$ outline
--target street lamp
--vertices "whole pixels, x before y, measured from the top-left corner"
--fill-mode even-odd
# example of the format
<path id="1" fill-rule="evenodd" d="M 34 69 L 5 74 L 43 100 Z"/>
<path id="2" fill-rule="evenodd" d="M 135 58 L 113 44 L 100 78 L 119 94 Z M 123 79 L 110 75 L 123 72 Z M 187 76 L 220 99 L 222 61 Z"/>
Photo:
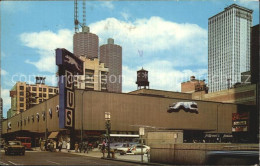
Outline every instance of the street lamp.
<path id="1" fill-rule="evenodd" d="M 48 131 L 47 122 L 48 117 L 47 110 L 47 101 L 45 101 L 45 113 L 44 111 L 45 117 L 45 139 L 47 142 L 47 135 Z"/>
<path id="2" fill-rule="evenodd" d="M 83 105 L 84 105 L 83 101 L 84 93 L 85 92 L 83 89 L 82 96 L 82 102 L 81 115 L 81 144 L 83 141 Z"/>
<path id="3" fill-rule="evenodd" d="M 110 158 L 110 131 L 111 127 L 110 118 L 110 112 L 105 112 L 105 119 L 106 123 L 105 124 L 106 128 L 106 132 L 108 143 L 108 154 L 107 158 Z"/>

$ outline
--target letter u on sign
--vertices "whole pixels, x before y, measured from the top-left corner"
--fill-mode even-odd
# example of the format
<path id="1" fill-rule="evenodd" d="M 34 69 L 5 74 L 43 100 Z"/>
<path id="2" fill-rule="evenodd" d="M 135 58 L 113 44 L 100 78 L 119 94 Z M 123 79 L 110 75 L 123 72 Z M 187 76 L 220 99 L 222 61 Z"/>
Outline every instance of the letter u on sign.
<path id="1" fill-rule="evenodd" d="M 74 92 L 72 91 L 67 90 L 67 108 L 69 108 L 74 109 Z"/>

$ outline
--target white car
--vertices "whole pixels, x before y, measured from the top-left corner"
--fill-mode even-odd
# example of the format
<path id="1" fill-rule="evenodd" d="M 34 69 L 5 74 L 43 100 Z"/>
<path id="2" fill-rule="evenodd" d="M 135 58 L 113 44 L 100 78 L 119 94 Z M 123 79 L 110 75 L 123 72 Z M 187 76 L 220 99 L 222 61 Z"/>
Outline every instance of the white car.
<path id="1" fill-rule="evenodd" d="M 189 112 L 198 114 L 198 110 L 197 103 L 195 102 L 178 102 L 176 103 L 172 103 L 174 104 L 170 105 L 167 111 L 167 112 L 171 113 L 172 112 L 177 112 L 181 110 L 182 108 L 185 112 Z"/>
<path id="2" fill-rule="evenodd" d="M 126 154 L 129 148 L 130 148 L 130 144 L 128 143 L 123 143 L 121 147 L 117 147 L 115 151 L 121 154 L 122 155 Z"/>
<path id="3" fill-rule="evenodd" d="M 150 152 L 150 147 L 146 145 L 134 145 L 130 147 L 127 152 L 128 153 L 132 154 L 146 154 Z M 143 153 L 142 152 L 142 147 L 143 149 Z"/>

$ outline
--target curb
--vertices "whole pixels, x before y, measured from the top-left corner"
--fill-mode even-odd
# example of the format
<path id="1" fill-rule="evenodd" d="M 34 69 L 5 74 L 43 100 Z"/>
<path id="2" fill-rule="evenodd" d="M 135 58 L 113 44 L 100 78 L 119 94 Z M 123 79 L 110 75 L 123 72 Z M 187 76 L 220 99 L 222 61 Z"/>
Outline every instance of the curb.
<path id="1" fill-rule="evenodd" d="M 141 162 L 137 161 L 129 160 L 122 160 L 118 159 L 114 158 L 116 159 L 112 158 L 105 158 L 101 157 L 101 159 L 108 160 L 118 161 L 122 162 L 133 163 L 143 165 L 155 165 L 166 166 L 164 164 L 156 163 Z"/>

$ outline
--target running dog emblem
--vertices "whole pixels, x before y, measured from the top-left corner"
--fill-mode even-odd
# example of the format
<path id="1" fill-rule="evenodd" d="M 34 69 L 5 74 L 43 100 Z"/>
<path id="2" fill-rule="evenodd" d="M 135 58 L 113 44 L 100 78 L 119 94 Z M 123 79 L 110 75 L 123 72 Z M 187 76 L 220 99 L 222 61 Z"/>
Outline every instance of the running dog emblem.
<path id="1" fill-rule="evenodd" d="M 65 58 L 64 62 L 66 62 L 70 64 L 75 66 L 81 73 L 82 71 L 82 70 L 78 64 L 75 60 L 76 59 L 74 59 L 68 55 L 66 55 Z"/>

